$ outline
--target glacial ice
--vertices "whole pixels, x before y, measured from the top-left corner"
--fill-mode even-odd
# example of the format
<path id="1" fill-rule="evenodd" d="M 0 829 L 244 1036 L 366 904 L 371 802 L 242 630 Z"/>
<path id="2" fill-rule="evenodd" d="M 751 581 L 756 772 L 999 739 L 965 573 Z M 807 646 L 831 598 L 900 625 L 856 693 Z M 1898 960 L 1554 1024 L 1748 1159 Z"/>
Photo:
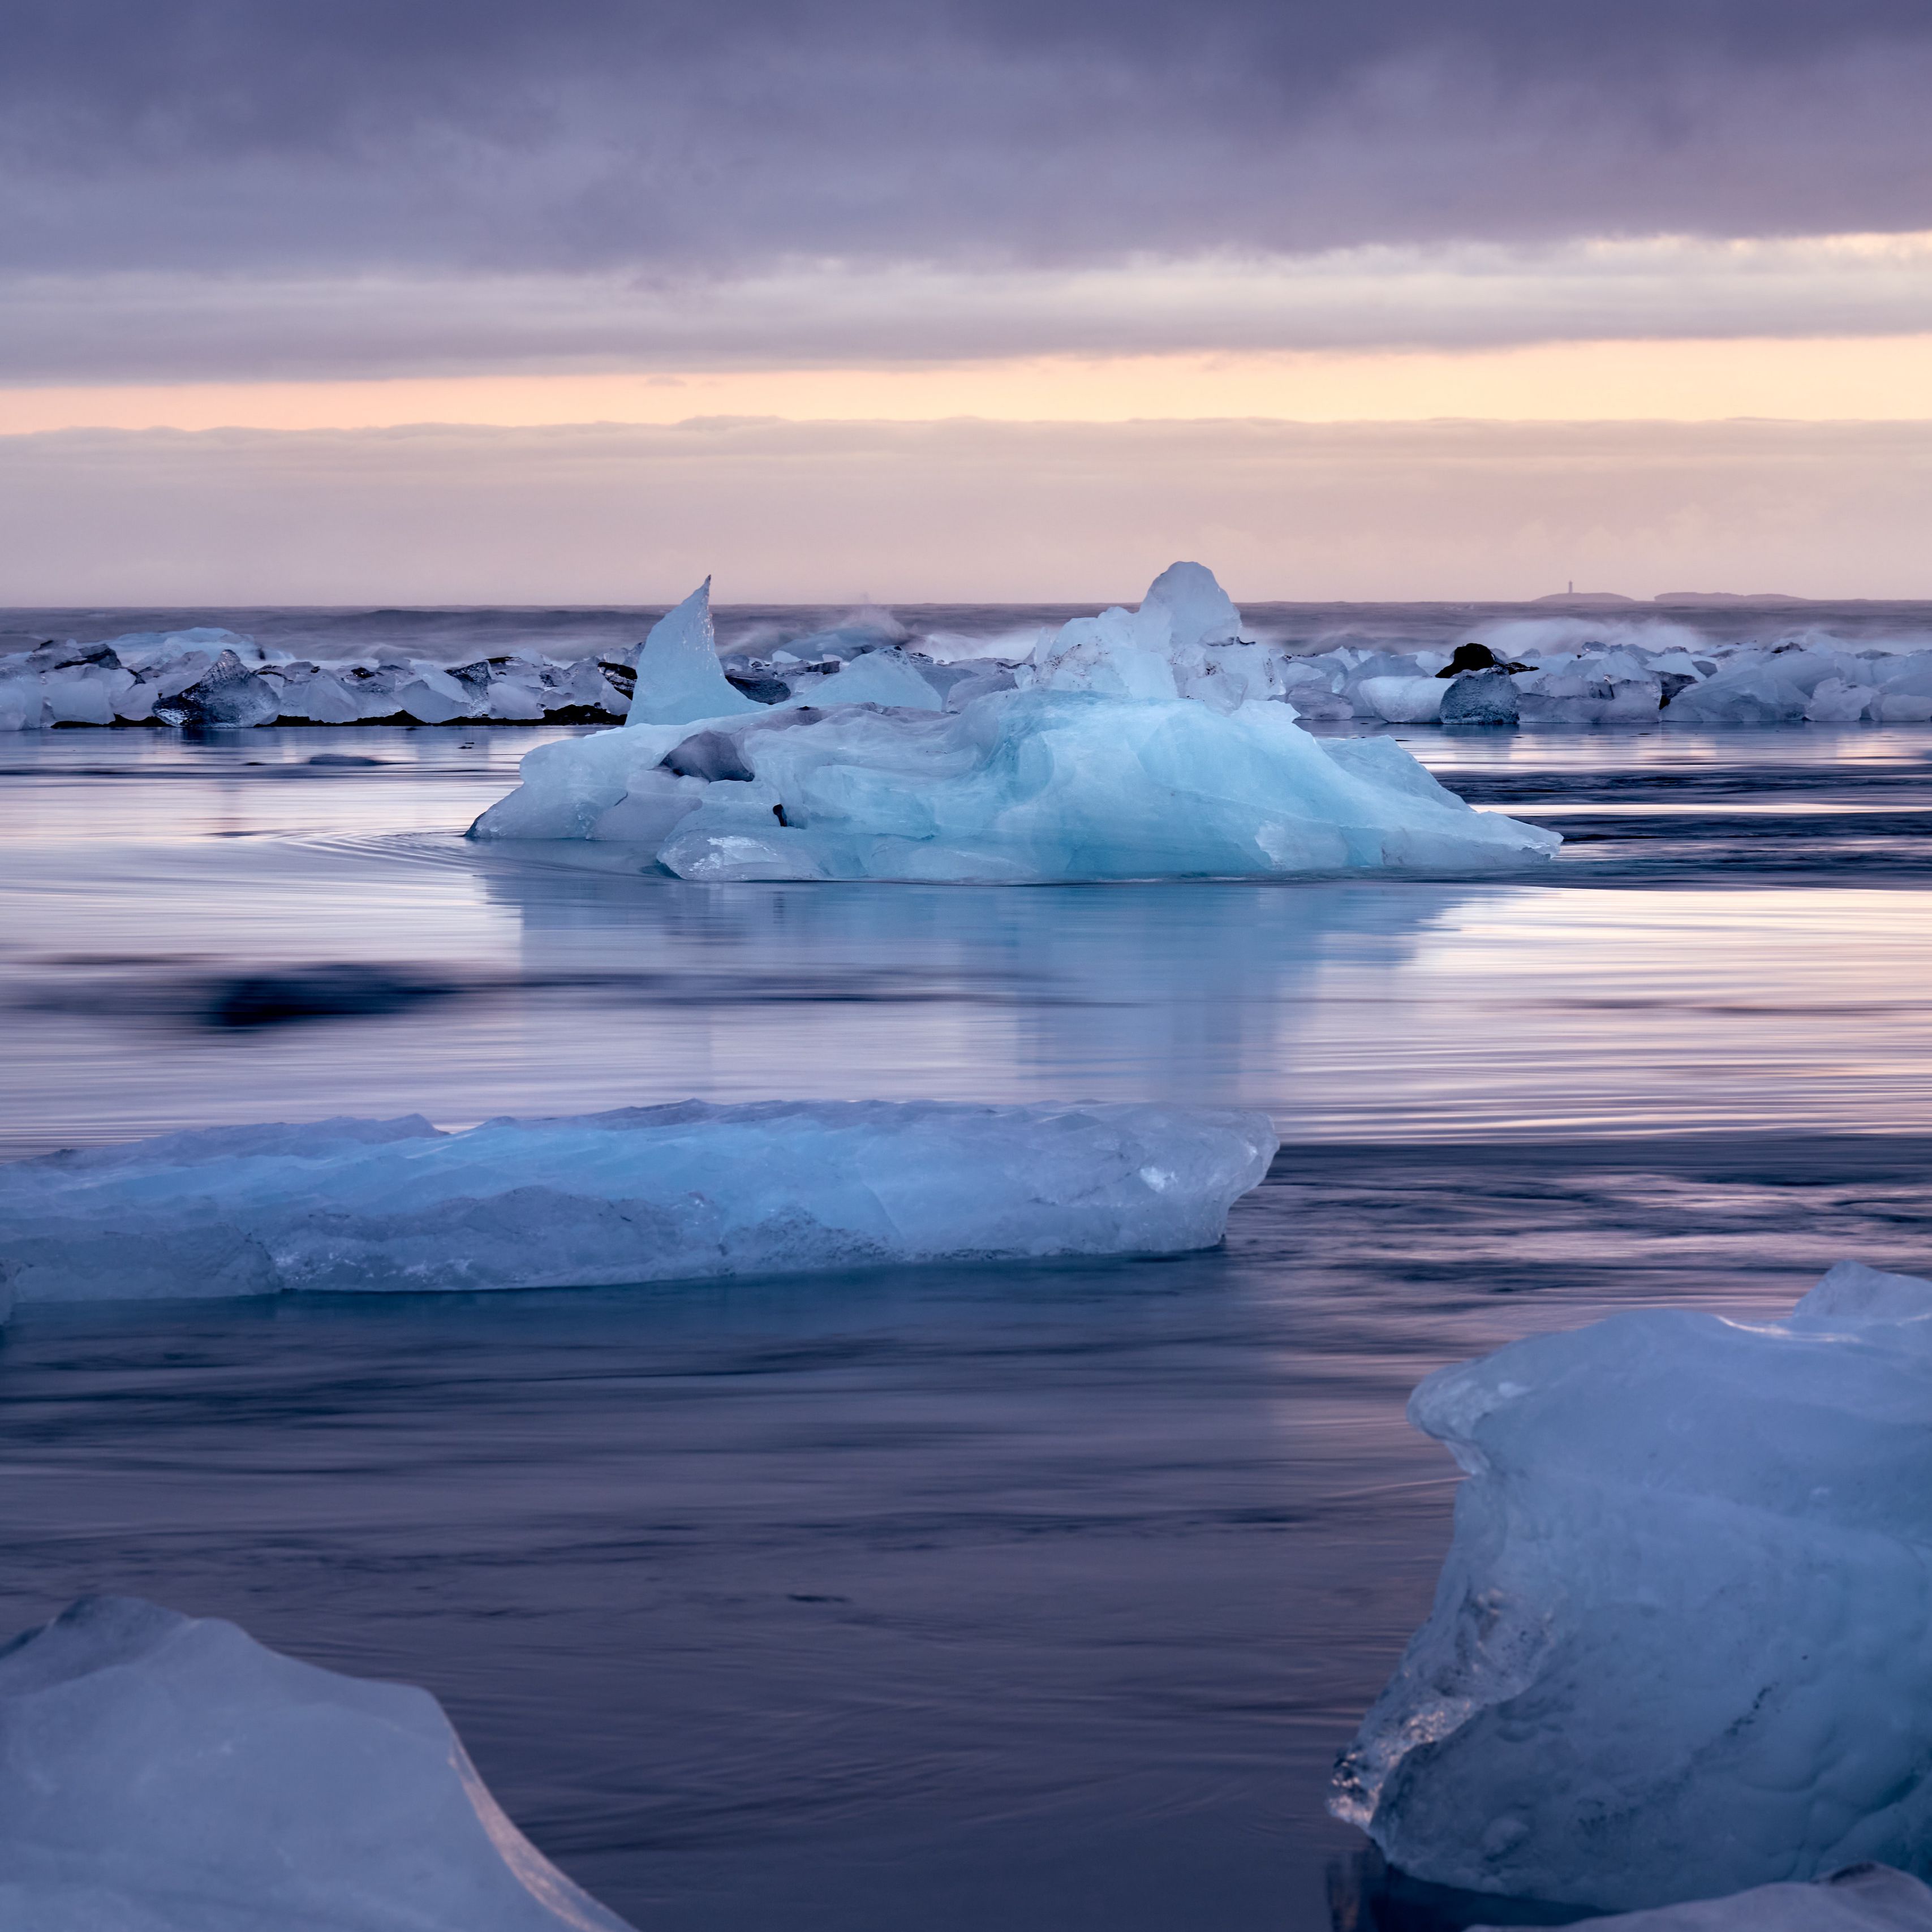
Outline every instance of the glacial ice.
<path id="1" fill-rule="evenodd" d="M 348 1677 L 272 1652 L 226 1621 L 190 1618 L 137 1598 L 94 1596 L 0 1649 L 0 1932 L 628 1932 L 623 1923 L 551 1866 L 502 1812 L 475 1771 L 442 1710 L 425 1690 Z"/>
<path id="2" fill-rule="evenodd" d="M 844 702 L 866 675 L 866 658 L 778 704 L 698 720 L 682 704 L 670 721 L 652 722 L 639 699 L 624 730 L 538 747 L 523 761 L 523 784 L 471 828 L 478 839 L 616 839 L 646 845 L 672 873 L 698 880 L 869 879 L 989 883 L 1510 868 L 1545 860 L 1561 842 L 1553 833 L 1468 808 L 1390 740 L 1321 740 L 1300 729 L 1267 651 L 1239 638 L 1239 616 L 1206 570 L 1184 563 L 1162 574 L 1139 609 L 1073 620 L 1038 645 L 1016 688 L 1006 679 L 954 680 L 943 702 L 881 706 Z M 1444 687 L 1426 679 L 1433 704 Z"/>
<path id="3" fill-rule="evenodd" d="M 1589 1920 L 1590 1932 L 1932 1932 L 1932 1889 L 1911 1875 L 1882 1864 L 1861 1864 L 1809 1883 L 1777 1883 L 1728 1896 Z M 1504 1932 L 1501 1927 L 1469 1926 L 1467 1932 Z"/>
<path id="4" fill-rule="evenodd" d="M 710 578 L 653 627 L 644 643 L 636 666 L 636 690 L 627 720 L 628 726 L 678 724 L 761 710 L 764 707 L 738 692 L 729 684 L 718 657 L 710 604 Z"/>
<path id="5" fill-rule="evenodd" d="M 1434 1609 L 1338 1767 L 1331 1809 L 1365 1828 L 1394 1865 L 1426 1880 L 1467 1889 L 1622 1910 L 1711 1898 L 1874 1859 L 1924 1875 L 1932 1863 L 1932 1283 L 1842 1262 L 1782 1320 L 1750 1322 L 1683 1310 L 1647 1310 L 1524 1341 L 1426 1378 L 1409 1404 L 1412 1423 L 1448 1446 L 1466 1472 Z"/>
<path id="6" fill-rule="evenodd" d="M 206 1130 L 0 1165 L 0 1254 L 11 1262 L 16 1301 L 250 1296 L 296 1290 L 407 1292 L 623 1284 L 971 1258 L 1017 1258 L 1190 1251 L 1218 1242 L 1232 1202 L 1261 1181 L 1277 1143 L 1265 1114 L 1140 1105 L 998 1106 L 936 1102 L 770 1102 L 718 1107 L 697 1102 L 572 1118 L 495 1120 L 452 1134 L 418 1117 Z"/>
<path id="7" fill-rule="evenodd" d="M 465 664 L 442 664 L 386 647 L 355 662 L 309 663 L 215 627 L 136 634 L 0 656 L 0 731 L 153 720 L 189 724 L 525 722 L 594 722 L 625 718 L 634 689 L 644 693 L 640 724 L 699 722 L 779 703 L 958 711 L 971 697 L 1012 686 L 1123 698 L 1190 698 L 1221 711 L 1284 697 L 1310 722 L 1432 724 L 1441 716 L 1448 651 L 1390 638 L 1386 648 L 1354 642 L 1320 647 L 1249 635 L 1240 614 L 1204 566 L 1179 562 L 1162 574 L 1137 610 L 1115 608 L 1060 626 L 974 637 L 940 629 L 914 634 L 887 611 L 864 610 L 802 637 L 761 626 L 720 660 L 705 592 L 668 614 L 643 646 L 627 646 L 610 660 L 550 660 L 529 646 Z M 1907 636 L 1858 648 L 1818 629 L 1777 643 L 1712 644 L 1684 625 L 1658 618 L 1566 616 L 1479 620 L 1460 635 L 1510 662 L 1521 722 L 1532 727 L 1899 724 L 1932 722 L 1932 652 Z"/>

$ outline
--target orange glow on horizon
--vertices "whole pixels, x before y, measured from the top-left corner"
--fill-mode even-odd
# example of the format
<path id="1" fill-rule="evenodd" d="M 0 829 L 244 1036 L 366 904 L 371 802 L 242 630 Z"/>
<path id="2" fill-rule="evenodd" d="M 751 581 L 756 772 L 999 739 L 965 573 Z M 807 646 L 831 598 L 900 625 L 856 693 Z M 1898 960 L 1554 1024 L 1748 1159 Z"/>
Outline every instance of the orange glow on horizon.
<path id="1" fill-rule="evenodd" d="M 661 425 L 715 416 L 916 422 L 964 417 L 1004 421 L 1084 422 L 1253 417 L 1316 422 L 1419 421 L 1441 417 L 1518 421 L 1709 420 L 1748 416 L 1804 421 L 1932 419 L 1932 334 L 1879 338 L 1561 342 L 1464 352 L 1304 351 L 1284 353 L 1038 358 L 907 368 L 803 368 L 664 374 L 590 373 L 0 389 L 0 435 L 78 428 L 298 430 L 374 428 L 433 422 L 519 428 L 592 422 Z"/>

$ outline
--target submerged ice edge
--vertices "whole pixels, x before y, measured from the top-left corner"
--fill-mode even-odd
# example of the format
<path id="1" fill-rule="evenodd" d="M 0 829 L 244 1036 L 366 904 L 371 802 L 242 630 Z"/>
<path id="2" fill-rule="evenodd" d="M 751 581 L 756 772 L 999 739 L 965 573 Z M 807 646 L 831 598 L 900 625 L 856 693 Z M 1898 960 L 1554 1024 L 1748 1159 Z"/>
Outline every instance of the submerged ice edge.
<path id="1" fill-rule="evenodd" d="M 1932 1666 L 1924 1642 L 1932 1576 L 1932 1282 L 1846 1262 L 1832 1269 L 1783 1322 L 1744 1322 L 1682 1310 L 1652 1309 L 1523 1341 L 1426 1378 L 1409 1405 L 1414 1426 L 1447 1445 L 1466 1474 L 1433 1610 L 1338 1766 L 1330 1809 L 1366 1831 L 1394 1867 L 1438 1886 L 1602 1910 L 1649 1907 L 1819 1876 L 1868 1859 L 1924 1876 L 1932 1868 Z"/>
<path id="2" fill-rule="evenodd" d="M 298 1291 L 410 1292 L 628 1285 L 898 1264 L 1189 1252 L 1220 1242 L 1232 1202 L 1261 1182 L 1279 1143 L 1263 1114 L 1130 1104 L 1000 1106 L 940 1102 L 770 1102 L 722 1107 L 695 1102 L 552 1120 L 499 1119 L 451 1134 L 417 1117 L 207 1130 L 0 1165 L 0 1252 L 11 1274 L 2 1291 L 24 1302 L 251 1296 Z"/>

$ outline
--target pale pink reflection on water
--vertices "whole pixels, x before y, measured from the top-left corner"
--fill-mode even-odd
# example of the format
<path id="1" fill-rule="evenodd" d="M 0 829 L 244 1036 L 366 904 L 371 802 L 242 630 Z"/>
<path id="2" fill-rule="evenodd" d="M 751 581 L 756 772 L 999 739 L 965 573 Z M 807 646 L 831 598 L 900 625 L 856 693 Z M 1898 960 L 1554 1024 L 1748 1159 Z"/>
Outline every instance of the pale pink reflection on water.
<path id="1" fill-rule="evenodd" d="M 1073 1268 L 943 1270 L 574 1295 L 388 1298 L 22 1311 L 0 1350 L 8 1481 L 0 1487 L 0 1636 L 101 1587 L 232 1617 L 299 1655 L 435 1689 L 511 1815 L 574 1876 L 656 1932 L 1316 1932 L 1331 1924 L 1324 1868 L 1360 1842 L 1321 1809 L 1328 1766 L 1425 1610 L 1448 1532 L 1452 1470 L 1402 1417 L 1420 1375 L 1514 1336 L 1649 1301 L 1763 1313 L 1843 1253 L 1919 1272 L 1932 1264 L 1932 1001 L 1925 985 L 1932 733 L 1413 737 L 1414 748 L 1484 807 L 1544 816 L 1574 839 L 1548 880 L 1006 889 L 680 884 L 613 851 L 481 850 L 459 837 L 540 734 L 258 732 L 199 746 L 155 734 L 67 732 L 0 748 L 0 1150 L 16 1154 L 214 1122 L 420 1111 L 445 1124 L 676 1099 L 856 1095 L 1165 1099 L 1268 1107 L 1292 1144 L 1209 1254 Z"/>

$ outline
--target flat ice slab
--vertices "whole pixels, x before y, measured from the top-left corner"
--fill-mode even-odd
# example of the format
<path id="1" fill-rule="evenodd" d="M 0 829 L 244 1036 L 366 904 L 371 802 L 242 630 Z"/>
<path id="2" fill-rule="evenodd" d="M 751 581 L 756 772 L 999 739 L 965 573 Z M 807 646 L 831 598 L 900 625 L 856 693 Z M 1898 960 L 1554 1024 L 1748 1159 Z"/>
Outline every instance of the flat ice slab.
<path id="1" fill-rule="evenodd" d="M 1366 1828 L 1393 1865 L 1433 1883 L 1558 1902 L 1630 1909 L 1712 1897 L 1873 1859 L 1923 1875 L 1932 1865 L 1932 1282 L 1840 1263 L 1782 1321 L 1754 1324 L 1686 1310 L 1648 1310 L 1520 1342 L 1425 1379 L 1410 1402 L 1411 1420 L 1449 1447 L 1463 1468 L 1454 1538 L 1432 1610 L 1339 1768 L 1331 1809 Z"/>
<path id="2" fill-rule="evenodd" d="M 1215 1244 L 1233 1201 L 1261 1180 L 1277 1144 L 1266 1114 L 1157 1106 L 772 1102 L 722 1107 L 694 1102 L 557 1119 L 500 1119 L 451 1134 L 418 1118 L 214 1129 L 0 1166 L 0 1245 L 18 1301 L 257 1295 L 290 1291 L 438 1291 L 619 1284 L 904 1262 L 1180 1252 Z"/>
<path id="3" fill-rule="evenodd" d="M 496 1805 L 435 1699 L 417 1688 L 351 1678 L 276 1654 L 226 1621 L 189 1618 L 137 1598 L 88 1598 L 0 1651 L 0 1932 L 627 1932 L 624 1924 L 548 1863 Z"/>
<path id="4" fill-rule="evenodd" d="M 1917 1879 L 1888 1867 L 1868 1864 L 1849 1868 L 1811 1883 L 1784 1883 L 1757 1888 L 1731 1896 L 1589 1920 L 1590 1932 L 1932 1932 L 1932 1891 Z M 1503 1932 L 1503 1928 L 1478 1925 L 1468 1932 Z"/>

